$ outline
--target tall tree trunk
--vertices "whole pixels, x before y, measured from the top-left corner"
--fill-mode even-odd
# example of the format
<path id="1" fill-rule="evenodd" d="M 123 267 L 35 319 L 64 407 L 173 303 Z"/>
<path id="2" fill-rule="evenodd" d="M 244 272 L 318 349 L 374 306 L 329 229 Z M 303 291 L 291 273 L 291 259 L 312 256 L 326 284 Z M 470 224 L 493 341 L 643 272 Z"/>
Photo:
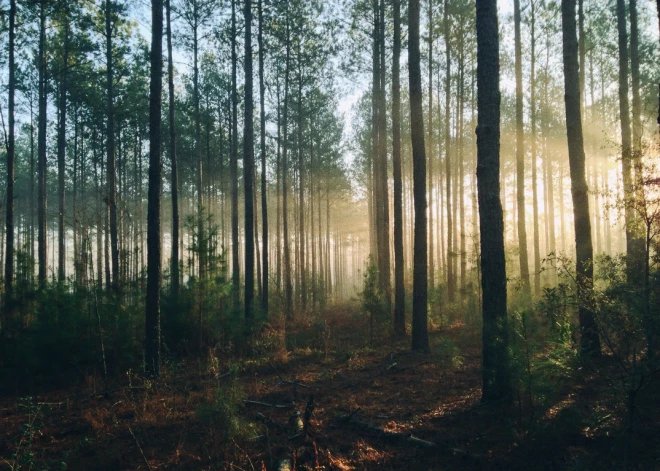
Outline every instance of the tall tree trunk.
<path id="1" fill-rule="evenodd" d="M 167 31 L 168 77 L 168 89 L 169 105 L 168 109 L 169 131 L 169 145 L 168 149 L 171 165 L 171 193 L 172 215 L 172 232 L 171 237 L 172 241 L 171 254 L 171 292 L 175 302 L 178 298 L 179 288 L 180 284 L 179 265 L 179 248 L 180 244 L 179 227 L 180 221 L 178 195 L 178 174 L 176 150 L 175 105 L 172 39 L 171 6 L 171 0 L 165 0 Z"/>
<path id="2" fill-rule="evenodd" d="M 629 101 L 629 94 L 628 77 L 629 73 L 628 62 L 628 43 L 625 0 L 617 0 L 616 6 L 617 14 L 618 43 L 619 53 L 619 91 L 622 157 L 622 175 L 624 190 L 626 248 L 627 256 L 626 262 L 629 279 L 639 281 L 636 277 L 641 273 L 638 269 L 637 262 L 640 258 L 635 249 L 634 216 L 632 204 L 634 198 L 632 176 L 632 150 Z"/>
<path id="3" fill-rule="evenodd" d="M 378 228 L 379 246 L 379 283 L 384 296 L 385 304 L 385 310 L 389 316 L 391 312 L 391 268 L 390 245 L 390 225 L 388 184 L 387 171 L 388 167 L 387 156 L 387 120 L 385 84 L 386 80 L 385 57 L 385 0 L 379 0 L 379 29 L 378 33 L 379 51 L 379 74 L 380 84 L 378 88 L 378 129 L 379 149 L 378 184 L 380 219 L 381 223 Z"/>
<path id="4" fill-rule="evenodd" d="M 281 206 L 281 187 L 282 189 L 281 178 L 282 173 L 281 170 L 282 159 L 281 152 L 282 147 L 281 136 L 282 127 L 281 112 L 281 107 L 280 83 L 278 79 L 276 85 L 277 107 L 277 137 L 276 168 L 276 253 L 276 286 L 278 294 L 281 294 L 282 280 L 282 264 L 281 223 L 282 219 Z"/>
<path id="5" fill-rule="evenodd" d="M 244 200 L 245 210 L 245 283 L 244 301 L 245 305 L 245 330 L 246 336 L 250 336 L 252 331 L 254 319 L 254 266 L 255 238 L 254 215 L 254 191 L 253 187 L 254 167 L 254 153 L 253 104 L 253 90 L 252 37 L 251 33 L 252 13 L 251 0 L 245 0 L 244 10 L 245 28 L 245 60 L 244 64 L 245 76 L 245 99 L 244 122 L 243 157 Z"/>
<path id="6" fill-rule="evenodd" d="M 582 356 L 600 353 L 600 341 L 594 316 L 587 305 L 589 292 L 593 284 L 593 251 L 591 237 L 591 224 L 589 215 L 588 192 L 585 175 L 585 161 L 582 128 L 580 90 L 577 54 L 578 50 L 575 14 L 575 0 L 562 0 L 562 20 L 564 76 L 566 119 L 572 199 L 573 200 L 576 253 L 576 276 L 579 304 L 579 317 L 581 334 L 580 347 Z"/>
<path id="7" fill-rule="evenodd" d="M 285 71 L 284 98 L 283 123 L 283 131 L 282 170 L 282 206 L 284 254 L 284 273 L 285 295 L 285 316 L 288 320 L 293 318 L 293 289 L 291 275 L 291 263 L 290 244 L 288 226 L 288 185 L 287 181 L 288 173 L 288 150 L 289 146 L 288 137 L 288 113 L 289 91 L 290 67 L 290 23 L 288 3 L 287 2 L 286 13 L 286 48 Z"/>
<path id="8" fill-rule="evenodd" d="M 411 115 L 411 137 L 413 156 L 414 202 L 415 209 L 413 288 L 412 341 L 412 350 L 429 351 L 427 316 L 427 286 L 428 260 L 427 256 L 426 177 L 426 158 L 425 151 L 420 56 L 420 0 L 409 0 L 409 42 L 408 46 L 409 64 L 409 80 Z"/>
<path id="9" fill-rule="evenodd" d="M 459 228 L 460 250 L 460 298 L 463 302 L 466 291 L 466 273 L 467 269 L 466 246 L 465 221 L 465 184 L 464 171 L 465 167 L 464 142 L 464 118 L 465 96 L 464 88 L 465 82 L 465 76 L 464 31 L 462 18 L 461 18 L 458 47 L 458 56 L 459 60 L 458 67 L 459 71 L 458 76 L 458 121 L 457 125 L 458 129 L 458 157 L 456 161 L 458 166 L 458 186 L 459 216 L 460 224 Z"/>
<path id="10" fill-rule="evenodd" d="M 5 314 L 9 316 L 13 294 L 14 266 L 14 170 L 15 148 L 15 71 L 16 67 L 15 60 L 15 32 L 16 10 L 16 0 L 10 0 L 9 23 L 9 58 L 8 71 L 9 75 L 8 86 L 8 123 L 7 160 L 6 201 L 6 247 L 5 270 L 5 288 L 6 292 L 5 305 Z"/>
<path id="11" fill-rule="evenodd" d="M 522 284 L 522 292 L 526 299 L 530 299 L 531 293 L 530 288 L 528 254 L 527 244 L 526 221 L 525 188 L 525 174 L 524 169 L 525 163 L 523 111 L 522 61 L 521 30 L 521 21 L 520 0 L 514 0 L 515 57 L 516 106 L 516 149 L 517 215 L 517 224 L 519 244 L 519 252 L 520 272 Z"/>
<path id="12" fill-rule="evenodd" d="M 477 58 L 477 94 L 478 122 L 476 131 L 477 139 L 477 176 L 480 228 L 482 286 L 483 344 L 483 383 L 482 402 L 511 398 L 511 375 L 508 363 L 507 301 L 502 208 L 500 197 L 500 131 L 499 48 L 497 4 L 490 0 L 476 0 Z"/>
<path id="13" fill-rule="evenodd" d="M 66 262 L 65 253 L 65 224 L 64 220 L 65 186 L 66 129 L 67 107 L 68 79 L 68 61 L 69 47 L 70 25 L 67 7 L 65 6 L 63 57 L 60 73 L 59 102 L 59 115 L 57 149 L 58 173 L 58 201 L 59 205 L 58 212 L 58 282 L 63 283 L 65 279 L 65 266 Z"/>
<path id="14" fill-rule="evenodd" d="M 35 201 L 34 187 L 35 163 L 34 114 L 34 105 L 33 95 L 30 95 L 30 166 L 29 164 L 30 172 L 29 185 L 30 201 Z M 34 204 L 29 205 L 30 244 L 29 251 L 31 259 L 35 261 L 35 235 L 34 212 Z M 34 270 L 32 270 L 30 274 L 30 281 L 34 281 Z M 41 92 L 39 87 L 39 98 Z M 38 121 L 38 126 L 40 126 L 40 121 Z"/>
<path id="15" fill-rule="evenodd" d="M 534 293 L 535 297 L 539 297 L 541 292 L 540 288 L 541 282 L 540 278 L 541 268 L 539 224 L 539 210 L 538 195 L 537 172 L 537 117 L 536 98 L 536 58 L 535 54 L 536 44 L 536 22 L 535 11 L 536 5 L 535 0 L 530 1 L 530 64 L 530 109 L 531 145 L 532 190 L 533 196 L 533 219 L 534 267 Z"/>
<path id="16" fill-rule="evenodd" d="M 405 319 L 404 255 L 403 238 L 403 197 L 401 151 L 401 129 L 400 118 L 401 114 L 400 67 L 401 39 L 401 0 L 393 0 L 393 24 L 394 30 L 392 68 L 392 144 L 393 174 L 394 246 L 395 268 L 394 328 L 395 335 L 404 336 L 406 332 Z"/>
<path id="17" fill-rule="evenodd" d="M 237 312 L 240 308 L 240 283 L 239 260 L 238 208 L 238 167 L 237 163 L 238 143 L 238 108 L 237 85 L 237 73 L 236 28 L 236 4 L 237 0 L 232 0 L 231 40 L 232 94 L 232 131 L 230 165 L 231 193 L 231 221 L 232 243 L 232 278 L 233 300 L 233 309 Z"/>
<path id="18" fill-rule="evenodd" d="M 199 42 L 198 33 L 200 21 L 199 14 L 200 16 L 198 1 L 193 0 L 193 22 L 192 26 L 193 42 L 193 96 L 194 118 L 194 140 L 195 158 L 197 166 L 197 180 L 196 184 L 197 196 L 197 228 L 198 254 L 198 276 L 200 281 L 206 276 L 206 259 L 207 251 L 206 236 L 204 230 L 203 161 L 202 155 L 201 140 L 200 96 L 199 87 Z"/>
<path id="19" fill-rule="evenodd" d="M 265 131 L 266 124 L 265 105 L 264 60 L 263 23 L 263 13 L 262 0 L 258 0 L 258 18 L 259 24 L 258 37 L 259 57 L 258 55 L 259 65 L 260 109 L 260 141 L 261 163 L 261 188 L 262 222 L 262 289 L 261 308 L 266 318 L 268 317 L 269 293 L 269 243 L 267 200 L 266 146 Z"/>
<path id="20" fill-rule="evenodd" d="M 151 61 L 150 99 L 149 126 L 149 173 L 147 229 L 147 282 L 145 306 L 145 364 L 148 374 L 159 376 L 160 352 L 160 304 L 161 258 L 162 245 L 161 238 L 161 206 L 162 184 L 162 165 L 161 142 L 162 74 L 163 0 L 152 0 L 152 40 L 150 57 Z"/>
<path id="21" fill-rule="evenodd" d="M 304 196 L 304 176 L 303 153 L 303 121 L 304 119 L 302 109 L 303 92 L 302 71 L 302 57 L 299 49 L 298 51 L 298 87 L 297 120 L 297 133 L 298 173 L 299 184 L 298 193 L 298 244 L 299 256 L 296 261 L 300 278 L 300 297 L 302 312 L 306 312 L 307 292 L 307 281 L 306 262 L 305 239 Z"/>
<path id="22" fill-rule="evenodd" d="M 114 82 L 113 45 L 112 41 L 113 29 L 111 0 L 105 0 L 106 64 L 107 108 L 107 178 L 106 182 L 107 188 L 107 203 L 109 207 L 110 245 L 112 268 L 112 276 L 111 285 L 114 292 L 119 292 L 119 250 L 118 246 L 117 203 L 115 149 L 114 95 Z"/>
<path id="23" fill-rule="evenodd" d="M 443 16 L 446 64 L 445 97 L 445 155 L 446 199 L 447 221 L 447 284 L 448 302 L 454 302 L 456 286 L 455 273 L 453 269 L 455 253 L 454 254 L 453 225 L 451 198 L 452 194 L 451 187 L 452 178 L 451 163 L 451 133 L 450 129 L 451 117 L 450 111 L 451 97 L 451 58 L 449 8 L 449 0 L 444 0 L 444 11 Z"/>
<path id="24" fill-rule="evenodd" d="M 47 249 L 46 206 L 47 202 L 46 198 L 47 162 L 46 158 L 47 106 L 47 99 L 45 49 L 45 33 L 46 23 L 45 0 L 40 1 L 39 65 L 39 100 L 38 145 L 38 257 L 39 271 L 38 276 L 39 288 L 44 289 L 47 279 Z"/>
<path id="25" fill-rule="evenodd" d="M 435 290 L 434 244 L 433 229 L 433 184 L 434 180 L 433 169 L 433 151 L 434 149 L 433 140 L 433 43 L 434 39 L 433 34 L 433 0 L 428 0 L 428 59 L 429 63 L 428 68 L 429 105 L 428 112 L 428 176 L 428 208 L 429 248 L 429 279 L 431 290 Z"/>

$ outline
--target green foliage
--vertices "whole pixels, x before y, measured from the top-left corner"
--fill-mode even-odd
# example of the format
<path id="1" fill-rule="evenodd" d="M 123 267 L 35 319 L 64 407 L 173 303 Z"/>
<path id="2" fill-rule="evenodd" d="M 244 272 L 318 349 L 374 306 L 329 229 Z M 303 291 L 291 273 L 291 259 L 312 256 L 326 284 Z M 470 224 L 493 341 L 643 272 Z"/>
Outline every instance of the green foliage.
<path id="1" fill-rule="evenodd" d="M 31 396 L 23 397 L 18 400 L 18 412 L 25 417 L 25 421 L 22 425 L 20 437 L 17 443 L 13 444 L 12 451 L 8 458 L 2 460 L 12 471 L 25 470 L 66 470 L 67 466 L 64 459 L 50 460 L 45 460 L 38 455 L 36 442 L 42 434 L 43 422 L 44 414 L 48 412 L 47 405 L 35 402 Z M 65 454 L 62 458 L 67 458 Z"/>
<path id="2" fill-rule="evenodd" d="M 463 365 L 464 359 L 458 346 L 448 337 L 444 335 L 440 337 L 434 337 L 431 342 L 431 348 L 432 352 L 440 357 L 439 362 L 442 367 L 455 369 L 459 368 Z"/>
<path id="3" fill-rule="evenodd" d="M 363 279 L 363 287 L 360 295 L 362 302 L 362 310 L 369 315 L 370 329 L 370 341 L 373 342 L 374 336 L 374 328 L 378 328 L 388 321 L 385 294 L 380 290 L 378 280 L 379 275 L 377 265 L 374 263 L 372 255 L 369 255 Z"/>
<path id="4" fill-rule="evenodd" d="M 248 438 L 255 435 L 256 431 L 255 425 L 244 418 L 241 414 L 242 405 L 245 399 L 245 394 L 238 384 L 236 376 L 237 369 L 234 369 L 225 383 L 218 386 L 212 402 L 199 407 L 197 411 L 197 415 L 200 421 L 209 428 L 212 433 L 219 436 L 220 439 L 224 440 Z"/>
<path id="5" fill-rule="evenodd" d="M 195 214 L 187 218 L 186 227 L 193 235 L 191 244 L 187 248 L 190 254 L 184 274 L 188 276 L 187 283 L 182 285 L 177 296 L 165 296 L 163 300 L 163 336 L 172 351 L 183 354 L 220 342 L 225 345 L 236 343 L 236 338 L 242 331 L 242 322 L 240 313 L 231 314 L 231 284 L 228 278 L 228 269 L 225 249 L 219 247 L 219 237 L 217 225 L 213 223 L 211 215 L 206 215 L 201 225 L 202 233 L 199 233 L 199 215 Z M 204 277 L 199 276 L 199 260 L 201 256 L 204 263 Z"/>

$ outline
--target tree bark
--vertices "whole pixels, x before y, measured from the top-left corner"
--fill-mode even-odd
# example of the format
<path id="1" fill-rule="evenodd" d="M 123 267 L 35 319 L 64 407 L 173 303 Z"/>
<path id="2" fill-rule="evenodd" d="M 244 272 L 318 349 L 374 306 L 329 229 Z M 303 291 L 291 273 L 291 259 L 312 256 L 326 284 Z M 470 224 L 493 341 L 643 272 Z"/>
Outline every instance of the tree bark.
<path id="1" fill-rule="evenodd" d="M 178 195 L 178 171 L 176 151 L 175 105 L 172 41 L 171 4 L 171 0 L 165 0 L 167 31 L 168 76 L 168 84 L 169 106 L 168 110 L 169 128 L 169 155 L 171 163 L 171 193 L 172 215 L 172 224 L 171 271 L 171 292 L 175 302 L 178 298 L 179 288 L 180 284 L 179 265 L 179 227 L 180 221 Z"/>
<path id="2" fill-rule="evenodd" d="M 580 330 L 581 331 L 580 350 L 583 356 L 600 353 L 600 341 L 594 316 L 587 306 L 589 292 L 593 285 L 593 252 L 591 236 L 591 224 L 589 215 L 588 192 L 585 175 L 585 160 L 582 129 L 580 89 L 578 66 L 578 50 L 575 14 L 575 0 L 562 0 L 563 65 L 564 71 L 566 122 L 571 182 L 571 191 L 573 203 L 576 252 L 576 277 L 578 293 Z"/>
<path id="3" fill-rule="evenodd" d="M 516 149 L 517 215 L 517 224 L 519 244 L 519 257 L 523 296 L 528 300 L 531 296 L 529 274 L 528 252 L 527 245 L 525 191 L 525 174 L 524 170 L 525 160 L 523 118 L 522 52 L 521 39 L 521 21 L 520 0 L 514 0 L 515 57 L 516 105 Z"/>
<path id="4" fill-rule="evenodd" d="M 283 222 L 284 264 L 285 304 L 285 316 L 288 320 L 293 318 L 293 291 L 291 275 L 291 263 L 290 244 L 288 226 L 288 185 L 287 181 L 288 173 L 288 113 L 289 91 L 290 67 L 290 23 L 288 3 L 287 2 L 286 13 L 286 45 L 284 99 L 283 122 L 283 131 L 282 170 L 282 214 Z"/>
<path id="5" fill-rule="evenodd" d="M 45 33 L 46 23 L 45 0 L 40 0 L 39 53 L 38 63 L 39 71 L 39 106 L 38 129 L 38 160 L 37 164 L 38 170 L 38 263 L 39 267 L 38 278 L 39 288 L 44 290 L 47 279 L 47 255 L 46 210 L 47 199 L 46 195 L 47 167 L 46 153 L 47 99 L 45 49 Z"/>
<path id="6" fill-rule="evenodd" d="M 233 300 L 233 310 L 239 311 L 240 295 L 239 249 L 238 218 L 238 166 L 237 162 L 238 144 L 238 108 L 237 85 L 236 17 L 236 0 L 232 0 L 231 40 L 232 94 L 232 134 L 230 164 L 231 192 L 231 221 L 232 243 L 232 278 Z"/>
<path id="7" fill-rule="evenodd" d="M 267 199 L 266 147 L 265 130 L 266 125 L 265 106 L 264 60 L 265 54 L 263 36 L 263 9 L 262 0 L 258 0 L 258 18 L 259 24 L 258 37 L 259 57 L 258 55 L 259 65 L 260 109 L 260 140 L 261 162 L 261 183 L 262 227 L 262 289 L 261 308 L 267 319 L 268 316 L 269 294 L 269 241 Z"/>
<path id="8" fill-rule="evenodd" d="M 483 383 L 482 402 L 498 400 L 511 401 L 511 377 L 508 361 L 507 301 L 502 208 L 500 197 L 500 133 L 499 48 L 497 4 L 490 0 L 476 0 L 477 58 L 477 94 L 478 122 L 476 131 L 477 139 L 477 176 L 480 228 L 482 287 L 483 343 Z"/>
<path id="9" fill-rule="evenodd" d="M 5 270 L 5 287 L 6 291 L 5 306 L 5 314 L 9 316 L 13 294 L 14 266 L 14 171 L 15 149 L 15 71 L 16 67 L 15 60 L 15 32 L 16 10 L 16 0 L 10 0 L 9 23 L 9 55 L 8 72 L 9 76 L 8 83 L 8 125 L 7 158 L 6 202 L 6 247 Z"/>
<path id="10" fill-rule="evenodd" d="M 434 180 L 433 171 L 433 155 L 434 151 L 433 136 L 433 43 L 434 39 L 433 34 L 433 0 L 428 0 L 428 59 L 429 63 L 428 76 L 428 91 L 429 95 L 428 122 L 428 173 L 427 177 L 428 181 L 428 205 L 429 253 L 429 279 L 431 290 L 435 289 L 434 245 L 433 226 L 433 184 Z"/>
<path id="11" fill-rule="evenodd" d="M 451 133 L 450 128 L 451 116 L 450 112 L 451 98 L 451 57 L 449 9 L 449 0 L 444 0 L 444 19 L 443 17 L 444 30 L 446 65 L 445 94 L 445 162 L 446 192 L 447 230 L 447 258 L 446 262 L 447 270 L 447 285 L 448 303 L 454 303 L 456 287 L 455 273 L 453 268 L 455 259 L 453 235 L 453 217 L 451 200 L 452 192 L 451 146 Z"/>
<path id="12" fill-rule="evenodd" d="M 65 169 L 66 147 L 66 130 L 67 108 L 68 80 L 68 64 L 69 46 L 70 26 L 68 9 L 65 5 L 64 20 L 64 29 L 62 67 L 60 71 L 59 104 L 59 116 L 57 146 L 58 176 L 58 268 L 58 282 L 62 284 L 65 280 L 65 268 L 66 263 L 65 250 L 65 223 L 64 219 L 65 189 Z"/>
<path id="13" fill-rule="evenodd" d="M 119 291 L 119 263 L 117 203 L 116 176 L 114 96 L 114 82 L 113 46 L 112 37 L 113 33 L 112 10 L 111 0 L 105 0 L 106 63 L 107 111 L 107 164 L 106 168 L 107 174 L 106 184 L 107 188 L 107 199 L 106 203 L 109 207 L 110 245 L 112 273 L 111 286 L 115 293 Z"/>
<path id="14" fill-rule="evenodd" d="M 634 281 L 638 274 L 636 260 L 638 254 L 635 253 L 634 214 L 632 207 L 633 198 L 632 165 L 632 150 L 629 99 L 629 84 L 628 79 L 629 71 L 628 42 L 626 19 L 626 8 L 624 0 L 617 0 L 616 4 L 619 54 L 619 96 L 622 154 L 622 170 L 625 223 L 626 247 L 627 257 L 626 261 L 628 277 Z"/>
<path id="15" fill-rule="evenodd" d="M 534 250 L 534 295 L 538 298 L 541 292 L 541 281 L 540 276 L 541 270 L 539 220 L 538 185 L 537 180 L 537 119 L 536 96 L 536 20 L 535 12 L 536 6 L 535 0 L 530 2 L 530 64 L 530 109 L 531 145 L 532 190 L 533 196 L 533 228 L 534 232 L 533 236 Z"/>
<path id="16" fill-rule="evenodd" d="M 246 336 L 250 336 L 253 328 L 254 316 L 254 260 L 255 242 L 254 211 L 254 153 L 253 104 L 253 93 L 252 28 L 252 9 L 251 0 L 245 0 L 244 10 L 245 28 L 245 59 L 244 63 L 245 77 L 245 99 L 244 122 L 243 157 L 244 200 L 245 210 L 245 283 L 244 302 L 245 330 Z"/>
<path id="17" fill-rule="evenodd" d="M 152 0 L 152 27 L 150 101 L 149 126 L 149 174 L 147 228 L 147 283 L 145 309 L 145 364 L 148 374 L 159 376 L 160 354 L 160 304 L 161 258 L 162 245 L 161 238 L 161 216 L 162 170 L 161 139 L 162 75 L 163 0 Z"/>
<path id="18" fill-rule="evenodd" d="M 406 332 L 405 319 L 404 255 L 403 238 L 403 196 L 401 150 L 401 126 L 400 122 L 401 110 L 400 69 L 401 37 L 401 0 L 393 0 L 393 26 L 394 30 L 392 68 L 392 148 L 393 170 L 393 195 L 394 229 L 395 284 L 394 313 L 394 333 L 399 336 L 404 336 Z"/>
<path id="19" fill-rule="evenodd" d="M 420 58 L 420 0 L 409 0 L 409 42 L 408 46 L 409 64 L 409 77 L 411 124 L 411 136 L 413 163 L 414 197 L 415 222 L 414 233 L 413 303 L 412 342 L 412 350 L 429 351 L 427 316 L 427 280 L 428 268 L 427 247 L 426 158 L 425 151 Z"/>

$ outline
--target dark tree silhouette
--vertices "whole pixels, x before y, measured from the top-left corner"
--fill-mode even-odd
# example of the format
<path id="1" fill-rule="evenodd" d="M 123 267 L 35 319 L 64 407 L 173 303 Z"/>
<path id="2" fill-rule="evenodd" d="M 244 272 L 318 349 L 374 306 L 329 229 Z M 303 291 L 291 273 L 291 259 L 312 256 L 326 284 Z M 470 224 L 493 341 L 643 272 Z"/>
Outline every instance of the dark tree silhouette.
<path id="1" fill-rule="evenodd" d="M 401 0 L 393 0 L 393 26 L 394 30 L 392 58 L 392 148 L 393 170 L 393 193 L 395 282 L 394 317 L 394 330 L 396 335 L 405 336 L 405 304 L 404 265 L 403 226 L 403 196 L 401 150 L 401 126 L 400 121 L 401 111 L 400 70 L 401 36 Z"/>
<path id="2" fill-rule="evenodd" d="M 175 106 L 174 79 L 174 73 L 172 43 L 171 0 L 165 0 L 167 31 L 168 76 L 168 86 L 169 106 L 168 110 L 169 134 L 169 145 L 168 149 L 171 165 L 172 230 L 171 265 L 171 292 L 175 300 L 178 298 L 180 279 L 179 270 L 179 229 L 180 221 L 179 210 L 178 173 L 176 149 Z"/>
<path id="3" fill-rule="evenodd" d="M 508 343 L 507 322 L 507 299 L 502 208 L 500 197 L 500 131 L 499 48 L 497 4 L 490 0 L 476 0 L 477 53 L 477 98 L 478 120 L 476 132 L 477 138 L 477 180 L 479 209 L 481 256 L 483 334 L 483 384 L 482 401 L 511 400 L 511 382 L 507 350 Z"/>
<path id="4" fill-rule="evenodd" d="M 148 373 L 155 376 L 159 376 L 160 354 L 160 304 L 161 258 L 162 247 L 161 240 L 161 211 L 162 177 L 161 133 L 162 83 L 162 47 L 163 25 L 163 0 L 152 0 L 152 35 L 150 59 L 151 69 L 149 108 L 149 173 L 147 231 L 147 284 L 145 308 L 145 365 Z"/>
<path id="5" fill-rule="evenodd" d="M 411 125 L 411 134 L 413 157 L 414 211 L 414 243 L 413 284 L 412 343 L 412 349 L 425 351 L 429 350 L 427 318 L 427 278 L 428 264 L 427 253 L 426 180 L 426 158 L 425 151 L 420 58 L 420 0 L 411 0 L 409 4 L 409 42 L 408 46 Z"/>
<path id="6" fill-rule="evenodd" d="M 16 67 L 15 62 L 15 35 L 16 13 L 16 0 L 10 0 L 9 23 L 9 49 L 8 66 L 9 70 L 8 89 L 8 127 L 7 154 L 6 205 L 6 249 L 5 270 L 6 308 L 5 313 L 8 313 L 13 293 L 14 265 L 14 171 L 15 149 L 15 71 Z"/>
<path id="7" fill-rule="evenodd" d="M 251 30 L 252 14 L 251 0 L 245 0 L 244 10 L 245 26 L 245 61 L 244 65 L 245 75 L 245 100 L 244 121 L 243 159 L 244 200 L 245 210 L 245 220 L 244 224 L 245 234 L 245 287 L 244 297 L 245 309 L 245 321 L 246 335 L 250 335 L 254 318 L 253 306 L 254 302 L 254 253 L 255 249 L 254 238 L 254 193 L 253 189 L 254 167 L 254 146 L 253 111 L 252 42 Z"/>
<path id="8" fill-rule="evenodd" d="M 561 8 L 562 12 L 563 56 L 566 119 L 572 199 L 573 203 L 576 253 L 576 278 L 578 291 L 580 332 L 581 330 L 580 349 L 582 356 L 600 353 L 600 342 L 596 324 L 593 314 L 586 305 L 586 298 L 593 285 L 593 252 L 591 236 L 591 224 L 589 215 L 588 194 L 585 173 L 585 159 L 582 126 L 578 58 L 578 45 L 576 27 L 576 0 L 562 0 Z"/>
<path id="9" fill-rule="evenodd" d="M 261 164 L 261 194 L 262 216 L 262 289 L 261 307 L 266 316 L 268 315 L 269 297 L 269 251 L 268 234 L 267 187 L 266 158 L 266 128 L 265 101 L 264 64 L 263 17 L 263 0 L 258 0 L 258 17 L 259 27 L 258 31 L 259 65 L 260 119 L 260 142 Z"/>

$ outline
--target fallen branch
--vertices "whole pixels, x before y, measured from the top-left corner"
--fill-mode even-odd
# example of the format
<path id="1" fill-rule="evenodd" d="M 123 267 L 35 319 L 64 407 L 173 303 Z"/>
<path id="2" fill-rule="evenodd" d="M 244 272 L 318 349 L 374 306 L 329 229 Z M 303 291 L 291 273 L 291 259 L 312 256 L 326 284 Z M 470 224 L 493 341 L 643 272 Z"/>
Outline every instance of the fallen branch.
<path id="1" fill-rule="evenodd" d="M 353 418 L 357 411 L 356 411 L 348 415 L 338 415 L 337 418 L 340 423 L 349 423 L 360 429 L 384 438 L 404 442 L 418 446 L 429 447 L 436 447 L 435 443 L 415 437 L 412 433 L 396 432 L 388 431 L 382 428 Z"/>
<path id="2" fill-rule="evenodd" d="M 395 371 L 400 372 L 409 369 L 415 369 L 421 366 L 422 366 L 433 363 L 430 361 L 425 361 L 418 364 L 406 366 L 401 366 L 400 368 L 396 362 L 388 366 L 387 369 L 389 371 Z"/>
<path id="3" fill-rule="evenodd" d="M 130 426 L 129 425 L 128 429 L 130 433 L 133 437 L 140 452 L 148 469 L 151 470 L 153 469 L 150 465 L 137 438 L 133 432 Z"/>
<path id="4" fill-rule="evenodd" d="M 339 423 L 350 424 L 361 430 L 379 437 L 412 445 L 428 448 L 442 448 L 454 455 L 463 456 L 478 461 L 483 461 L 484 457 L 480 455 L 471 453 L 467 451 L 445 445 L 446 444 L 439 444 L 416 437 L 410 432 L 396 432 L 388 431 L 383 428 L 352 418 L 360 409 L 357 410 L 347 415 L 335 415 L 336 418 Z"/>
<path id="5" fill-rule="evenodd" d="M 281 409 L 285 409 L 293 407 L 293 405 L 289 405 L 271 404 L 263 402 L 250 400 L 243 401 L 247 404 L 259 405 L 261 406 L 275 408 Z"/>
<path id="6" fill-rule="evenodd" d="M 267 362 L 270 367 L 272 368 L 279 378 L 278 382 L 273 389 L 277 388 L 281 383 L 292 385 L 295 387 L 300 386 L 300 387 L 309 389 L 309 386 L 306 385 L 297 381 L 292 381 L 284 379 L 276 368 L 269 362 Z"/>
<path id="7" fill-rule="evenodd" d="M 282 431 L 286 431 L 287 427 L 284 425 L 274 420 L 269 418 L 258 412 L 256 414 L 256 418 L 263 423 L 268 426 L 270 426 L 278 429 Z"/>

